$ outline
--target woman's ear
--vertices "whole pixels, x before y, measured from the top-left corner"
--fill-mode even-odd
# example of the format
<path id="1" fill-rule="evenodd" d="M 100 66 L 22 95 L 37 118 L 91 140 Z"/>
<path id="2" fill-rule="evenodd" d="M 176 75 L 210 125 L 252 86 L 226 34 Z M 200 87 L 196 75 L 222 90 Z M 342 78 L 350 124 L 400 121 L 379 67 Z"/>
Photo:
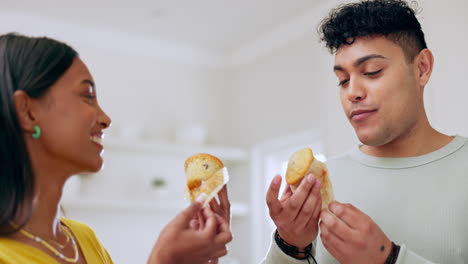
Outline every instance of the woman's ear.
<path id="1" fill-rule="evenodd" d="M 415 65 L 417 68 L 417 79 L 420 86 L 423 87 L 427 84 L 429 80 L 432 73 L 434 61 L 434 58 L 432 52 L 428 49 L 423 49 L 417 56 L 415 59 Z"/>
<path id="2" fill-rule="evenodd" d="M 37 121 L 33 110 L 32 99 L 25 92 L 21 90 L 15 91 L 13 96 L 15 109 L 17 115 L 18 121 L 22 130 L 27 132 L 34 133 L 34 127 L 37 123 Z"/>

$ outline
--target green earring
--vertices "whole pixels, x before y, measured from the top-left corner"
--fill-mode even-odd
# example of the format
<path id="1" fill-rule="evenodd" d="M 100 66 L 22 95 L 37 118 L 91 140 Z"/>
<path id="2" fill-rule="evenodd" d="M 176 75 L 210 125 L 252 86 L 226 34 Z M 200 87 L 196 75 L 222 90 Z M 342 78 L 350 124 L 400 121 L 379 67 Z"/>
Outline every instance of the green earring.
<path id="1" fill-rule="evenodd" d="M 36 125 L 35 127 L 34 125 L 34 130 L 36 131 L 32 134 L 32 138 L 34 139 L 38 139 L 41 135 L 41 131 L 40 127 Z"/>

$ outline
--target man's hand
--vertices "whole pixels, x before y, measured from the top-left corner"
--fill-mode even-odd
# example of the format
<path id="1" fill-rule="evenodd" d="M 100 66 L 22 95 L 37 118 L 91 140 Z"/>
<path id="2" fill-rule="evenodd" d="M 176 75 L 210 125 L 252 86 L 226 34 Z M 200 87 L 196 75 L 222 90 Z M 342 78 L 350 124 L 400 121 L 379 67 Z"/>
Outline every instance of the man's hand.
<path id="1" fill-rule="evenodd" d="M 280 200 L 277 199 L 281 184 L 281 176 L 276 175 L 272 181 L 268 190 L 266 200 L 269 208 L 270 216 L 276 225 L 279 235 L 285 242 L 298 248 L 302 251 L 313 241 L 316 239 L 318 232 L 318 222 L 321 206 L 320 183 L 310 174 L 303 179 L 294 195 L 288 185 Z"/>
<path id="2" fill-rule="evenodd" d="M 321 239 L 324 246 L 341 264 L 355 263 L 366 264 L 383 264 L 391 251 L 392 243 L 375 222 L 368 216 L 350 204 L 343 204 L 335 201 L 330 204 L 328 210 L 324 209 L 321 214 L 320 230 L 321 234 Z"/>

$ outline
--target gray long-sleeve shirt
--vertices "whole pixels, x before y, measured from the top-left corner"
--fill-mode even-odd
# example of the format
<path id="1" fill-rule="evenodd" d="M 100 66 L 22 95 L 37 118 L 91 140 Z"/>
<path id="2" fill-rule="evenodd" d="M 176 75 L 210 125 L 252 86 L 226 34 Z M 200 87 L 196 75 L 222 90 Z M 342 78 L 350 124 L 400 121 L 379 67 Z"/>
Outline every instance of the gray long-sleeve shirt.
<path id="1" fill-rule="evenodd" d="M 396 264 L 442 263 L 459 264 L 468 263 L 468 141 L 465 137 L 456 136 L 449 144 L 436 151 L 422 156 L 406 158 L 381 158 L 365 155 L 357 147 L 347 154 L 336 159 L 331 160 L 327 163 L 334 188 L 336 201 L 352 204 L 371 217 L 380 227 L 390 239 L 402 247 Z M 271 246 L 263 264 L 305 264 L 307 260 L 297 260 L 284 254 L 273 239 Z M 318 237 L 316 249 L 316 259 L 319 264 L 333 264 L 338 263 L 323 246 Z"/>

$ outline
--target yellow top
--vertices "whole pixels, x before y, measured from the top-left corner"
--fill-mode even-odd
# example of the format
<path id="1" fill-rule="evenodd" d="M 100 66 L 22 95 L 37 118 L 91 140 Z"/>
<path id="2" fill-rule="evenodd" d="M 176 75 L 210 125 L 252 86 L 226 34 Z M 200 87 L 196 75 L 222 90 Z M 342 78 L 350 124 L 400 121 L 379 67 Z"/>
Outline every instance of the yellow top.
<path id="1" fill-rule="evenodd" d="M 76 239 L 78 244 L 82 251 L 87 264 L 113 264 L 113 261 L 106 250 L 100 242 L 92 229 L 88 226 L 82 223 L 62 217 L 61 222 L 71 230 Z M 38 249 L 11 239 L 0 237 L 0 264 L 46 264 L 57 263 L 57 261 L 46 253 Z"/>

